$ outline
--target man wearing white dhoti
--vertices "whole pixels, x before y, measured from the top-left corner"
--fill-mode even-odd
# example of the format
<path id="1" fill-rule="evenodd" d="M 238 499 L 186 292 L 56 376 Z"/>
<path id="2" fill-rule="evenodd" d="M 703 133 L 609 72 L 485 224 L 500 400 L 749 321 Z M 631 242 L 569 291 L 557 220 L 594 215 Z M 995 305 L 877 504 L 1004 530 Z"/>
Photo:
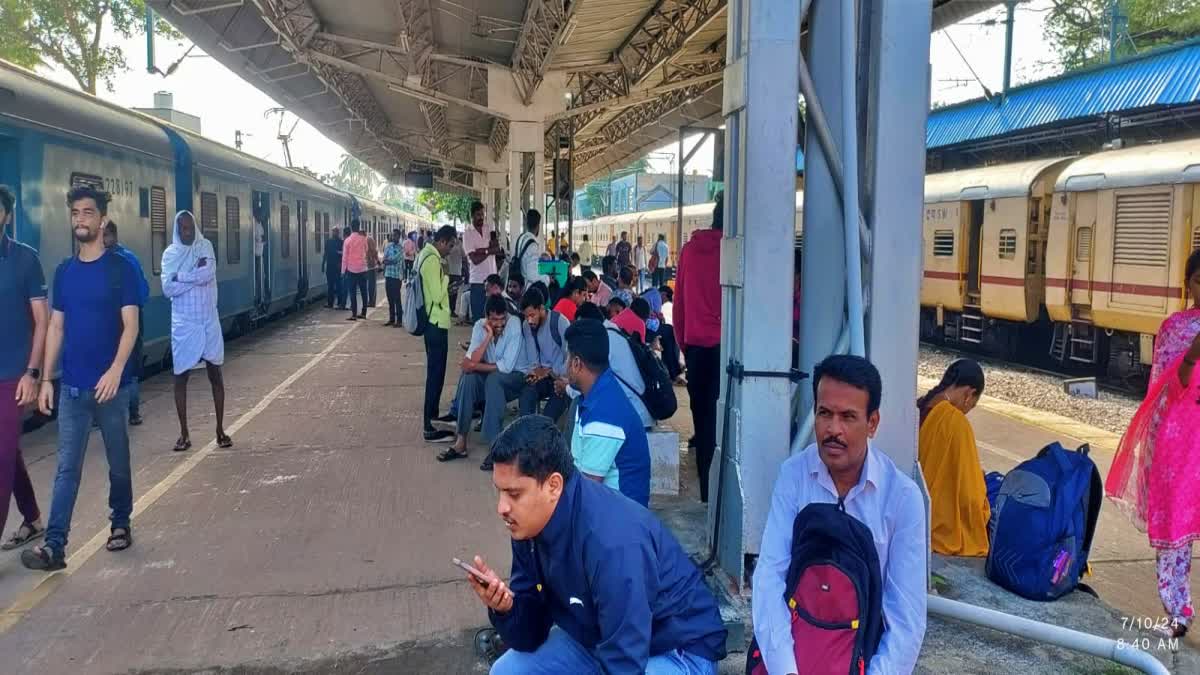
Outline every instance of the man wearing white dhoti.
<path id="1" fill-rule="evenodd" d="M 224 432 L 223 423 L 225 394 L 221 367 L 224 357 L 223 336 L 217 307 L 218 291 L 215 254 L 211 243 L 203 236 L 197 234 L 194 216 L 184 209 L 176 215 L 173 230 L 173 243 L 163 253 L 161 268 L 163 292 L 171 301 L 171 339 L 175 399 L 181 434 L 173 450 L 184 451 L 191 447 L 186 415 L 187 387 L 190 371 L 204 363 L 212 390 L 216 415 L 216 439 L 220 448 L 232 447 L 232 439 Z"/>

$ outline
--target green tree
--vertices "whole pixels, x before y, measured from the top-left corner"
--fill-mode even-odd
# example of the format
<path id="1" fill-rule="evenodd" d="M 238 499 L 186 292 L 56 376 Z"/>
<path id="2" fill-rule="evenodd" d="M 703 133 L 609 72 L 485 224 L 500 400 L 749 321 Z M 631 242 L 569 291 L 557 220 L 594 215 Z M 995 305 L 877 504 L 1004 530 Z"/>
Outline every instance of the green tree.
<path id="1" fill-rule="evenodd" d="M 1046 39 L 1054 46 L 1065 69 L 1072 70 L 1107 61 L 1109 56 L 1113 11 L 1116 10 L 1116 53 L 1118 57 L 1127 56 L 1139 51 L 1200 36 L 1200 0 L 1054 0 L 1047 14 L 1044 32 Z"/>
<path id="2" fill-rule="evenodd" d="M 585 185 L 585 199 L 591 212 L 592 218 L 608 215 L 609 211 L 609 185 L 607 180 L 594 181 Z"/>
<path id="3" fill-rule="evenodd" d="M 470 221 L 470 206 L 476 199 L 470 195 L 455 193 L 449 193 L 438 191 L 423 191 L 417 195 L 417 202 L 428 210 L 434 219 L 438 214 L 445 213 L 456 223 Z"/>
<path id="4" fill-rule="evenodd" d="M 102 36 L 108 25 L 121 36 L 127 38 L 144 31 L 145 0 L 0 0 L 0 24 L 3 28 L 3 36 L 0 40 L 0 57 L 31 69 L 40 66 L 58 67 L 67 71 L 84 91 L 94 95 L 101 80 L 112 92 L 112 77 L 129 69 L 121 47 L 102 43 Z M 176 39 L 181 37 L 166 21 L 157 20 L 155 33 Z"/>
<path id="5" fill-rule="evenodd" d="M 333 187 L 365 197 L 371 198 L 381 181 L 380 176 L 370 167 L 350 154 L 342 154 L 336 173 L 326 175 L 327 182 Z"/>

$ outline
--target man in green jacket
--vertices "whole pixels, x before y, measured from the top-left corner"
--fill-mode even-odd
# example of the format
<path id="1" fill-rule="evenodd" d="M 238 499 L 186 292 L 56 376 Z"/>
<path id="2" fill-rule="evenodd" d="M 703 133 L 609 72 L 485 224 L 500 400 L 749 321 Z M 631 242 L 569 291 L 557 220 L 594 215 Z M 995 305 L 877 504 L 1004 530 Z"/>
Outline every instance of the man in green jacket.
<path id="1" fill-rule="evenodd" d="M 436 430 L 431 421 L 438 416 L 438 410 L 445 377 L 448 354 L 448 332 L 450 325 L 450 300 L 447 275 L 443 263 L 443 257 L 449 253 L 457 237 L 457 232 L 453 226 L 443 226 L 418 254 L 416 264 L 422 285 L 425 307 L 428 314 L 428 326 L 423 334 L 427 359 L 427 375 L 425 389 L 423 420 L 424 438 L 427 442 L 448 443 L 455 439 L 455 434 L 447 430 Z"/>

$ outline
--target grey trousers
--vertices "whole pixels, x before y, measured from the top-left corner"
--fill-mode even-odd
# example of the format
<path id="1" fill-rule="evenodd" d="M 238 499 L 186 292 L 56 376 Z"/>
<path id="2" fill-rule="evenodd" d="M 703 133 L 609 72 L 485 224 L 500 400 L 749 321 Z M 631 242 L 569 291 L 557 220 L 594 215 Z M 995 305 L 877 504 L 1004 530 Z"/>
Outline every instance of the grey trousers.
<path id="1" fill-rule="evenodd" d="M 495 371 L 487 374 L 475 373 L 463 373 L 458 384 L 458 416 L 456 426 L 457 434 L 467 436 L 472 422 L 472 415 L 463 411 L 472 411 L 481 395 L 485 402 L 482 428 L 483 440 L 489 444 L 500 432 L 507 403 L 518 398 L 525 387 L 525 374 L 520 372 L 505 373 Z"/>

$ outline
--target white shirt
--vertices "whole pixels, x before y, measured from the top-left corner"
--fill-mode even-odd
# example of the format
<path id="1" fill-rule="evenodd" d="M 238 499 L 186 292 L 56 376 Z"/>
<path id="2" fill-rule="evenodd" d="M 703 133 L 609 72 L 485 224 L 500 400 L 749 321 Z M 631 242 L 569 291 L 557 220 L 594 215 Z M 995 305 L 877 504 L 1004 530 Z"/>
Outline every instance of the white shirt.
<path id="1" fill-rule="evenodd" d="M 866 525 L 872 531 L 880 563 L 883 586 L 882 606 L 885 626 L 880 644 L 866 671 L 872 675 L 907 674 L 915 668 L 926 628 L 927 583 L 926 522 L 923 500 L 915 483 L 897 468 L 885 453 L 870 447 L 860 483 L 851 489 L 843 501 L 847 513 Z M 783 600 L 791 554 L 793 524 L 798 512 L 811 503 L 837 503 L 837 492 L 827 468 L 821 460 L 815 443 L 782 464 L 775 487 L 753 580 L 752 606 L 754 630 L 768 673 L 797 673 L 789 611 Z"/>
<path id="2" fill-rule="evenodd" d="M 659 240 L 655 245 L 655 251 L 659 257 L 658 268 L 664 268 L 668 266 L 669 252 L 668 246 L 665 240 Z"/>
<path id="3" fill-rule="evenodd" d="M 549 277 L 538 273 L 538 262 L 544 249 L 540 238 L 527 231 L 521 234 L 518 238 L 514 254 L 520 256 L 519 268 L 525 280 L 527 286 L 537 281 L 549 284 Z M 533 244 L 527 243 L 532 239 Z"/>
<path id="4" fill-rule="evenodd" d="M 521 328 L 523 322 L 516 316 L 509 314 L 507 320 L 504 331 L 498 339 L 490 339 L 489 343 L 485 350 L 482 361 L 496 365 L 498 370 L 503 373 L 510 373 L 516 365 L 523 349 Z M 483 318 L 475 322 L 467 352 L 468 356 L 474 353 L 488 337 L 485 326 L 487 319 Z"/>
<path id="5" fill-rule="evenodd" d="M 640 271 L 645 271 L 648 266 L 648 258 L 646 250 L 642 245 L 636 245 L 633 250 L 633 265 Z"/>
<path id="6" fill-rule="evenodd" d="M 469 223 L 463 235 L 463 243 L 464 253 L 469 254 L 480 249 L 487 249 L 490 245 L 490 228 L 486 223 L 481 232 Z M 494 255 L 488 254 L 483 261 L 477 264 L 471 261 L 468 262 L 469 272 L 469 283 L 484 283 L 487 277 L 496 273 L 496 259 Z"/>

